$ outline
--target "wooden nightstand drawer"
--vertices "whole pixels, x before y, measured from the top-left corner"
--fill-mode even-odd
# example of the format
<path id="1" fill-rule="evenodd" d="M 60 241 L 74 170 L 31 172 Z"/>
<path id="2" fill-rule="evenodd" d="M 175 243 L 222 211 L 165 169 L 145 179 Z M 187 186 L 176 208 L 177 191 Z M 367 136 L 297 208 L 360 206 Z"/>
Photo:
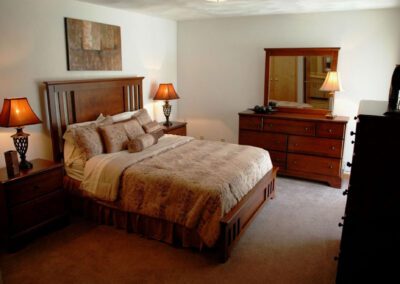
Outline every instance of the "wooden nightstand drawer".
<path id="1" fill-rule="evenodd" d="M 188 123 L 184 122 L 177 122 L 173 121 L 175 122 L 170 122 L 173 124 L 167 127 L 162 124 L 164 123 L 160 123 L 164 128 L 164 130 L 163 130 L 165 134 L 169 134 L 185 136 L 187 135 L 186 124 Z"/>
<path id="2" fill-rule="evenodd" d="M 35 226 L 38 226 L 45 222 L 62 215 L 66 212 L 65 200 L 64 191 L 61 189 L 34 200 L 30 202 L 13 207 L 10 213 L 10 217 L 11 217 L 13 221 L 11 224 L 11 233 L 16 234 L 23 231 L 31 228 Z"/>
<path id="3" fill-rule="evenodd" d="M 6 187 L 9 203 L 12 206 L 16 205 L 20 203 L 29 201 L 37 197 L 55 190 L 62 187 L 63 179 L 63 171 L 62 166 L 39 174 L 33 175 L 28 178 L 21 179 L 7 185 Z"/>

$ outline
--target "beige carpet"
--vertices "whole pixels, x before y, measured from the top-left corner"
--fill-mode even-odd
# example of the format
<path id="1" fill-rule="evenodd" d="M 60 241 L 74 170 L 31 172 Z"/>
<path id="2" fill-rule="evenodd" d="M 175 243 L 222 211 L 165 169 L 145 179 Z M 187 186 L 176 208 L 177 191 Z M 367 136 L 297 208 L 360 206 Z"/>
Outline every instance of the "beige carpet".
<path id="1" fill-rule="evenodd" d="M 337 225 L 344 211 L 345 201 L 341 190 L 331 188 L 321 184 L 285 178 L 277 178 L 277 197 L 262 210 L 234 250 L 230 260 L 224 264 L 218 264 L 211 252 L 203 253 L 188 249 L 177 248 L 106 226 L 96 226 L 80 219 L 76 220 L 68 227 L 37 239 L 25 248 L 14 254 L 2 254 L 0 261 L 3 280 L 5 284 L 12 283 L 297 283 L 334 283 L 337 263 L 332 259 L 337 254 L 342 230 Z"/>

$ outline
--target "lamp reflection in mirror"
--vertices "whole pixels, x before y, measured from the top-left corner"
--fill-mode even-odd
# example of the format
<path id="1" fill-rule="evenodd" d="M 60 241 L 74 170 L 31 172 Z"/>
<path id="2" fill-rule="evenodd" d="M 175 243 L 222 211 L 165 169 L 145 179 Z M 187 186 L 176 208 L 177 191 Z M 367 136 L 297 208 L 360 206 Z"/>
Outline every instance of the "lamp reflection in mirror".
<path id="1" fill-rule="evenodd" d="M 169 100 L 179 99 L 179 97 L 174 88 L 172 83 L 166 83 L 164 84 L 160 84 L 156 94 L 153 99 L 156 100 L 163 100 L 166 102 L 163 106 L 163 111 L 166 118 L 166 120 L 164 124 L 165 126 L 169 126 L 173 123 L 169 122 L 169 118 L 171 111 L 171 105 L 169 104 Z"/>
<path id="2" fill-rule="evenodd" d="M 336 91 L 341 91 L 342 89 L 338 72 L 334 71 L 329 71 L 331 72 L 328 72 L 326 77 L 320 89 L 320 91 L 327 91 L 329 96 L 329 111 L 326 115 L 327 118 L 333 119 L 335 116 L 333 113 L 333 101 L 334 95 Z"/>
<path id="3" fill-rule="evenodd" d="M 16 127 L 17 133 L 11 136 L 13 139 L 15 147 L 20 156 L 20 163 L 19 165 L 20 169 L 24 170 L 32 168 L 32 164 L 26 160 L 26 154 L 28 147 L 28 138 L 29 134 L 23 132 L 23 126 L 41 123 L 41 120 L 36 116 L 28 102 L 27 98 L 14 98 L 10 99 L 4 99 L 3 107 L 0 116 L 0 127 Z"/>

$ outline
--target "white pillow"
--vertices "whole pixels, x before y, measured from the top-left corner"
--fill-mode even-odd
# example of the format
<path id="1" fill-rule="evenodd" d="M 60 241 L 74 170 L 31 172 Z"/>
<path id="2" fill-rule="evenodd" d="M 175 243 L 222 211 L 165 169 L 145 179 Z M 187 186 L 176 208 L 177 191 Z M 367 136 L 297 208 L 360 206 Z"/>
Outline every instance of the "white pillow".
<path id="1" fill-rule="evenodd" d="M 114 115 L 111 116 L 114 122 L 117 122 L 127 120 L 131 118 L 132 118 L 133 115 L 139 111 L 140 110 L 136 110 L 134 111 L 130 111 L 121 113 Z"/>

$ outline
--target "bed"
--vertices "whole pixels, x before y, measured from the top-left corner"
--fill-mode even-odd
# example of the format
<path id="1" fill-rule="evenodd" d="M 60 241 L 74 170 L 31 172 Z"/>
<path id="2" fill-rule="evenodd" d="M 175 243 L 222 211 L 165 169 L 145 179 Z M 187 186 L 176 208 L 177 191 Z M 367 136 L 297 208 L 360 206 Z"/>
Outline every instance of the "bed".
<path id="1" fill-rule="evenodd" d="M 137 162 L 122 168 L 117 192 L 112 200 L 99 198 L 82 190 L 83 181 L 70 174 L 65 175 L 64 184 L 69 193 L 72 208 L 76 208 L 99 223 L 111 225 L 122 228 L 130 232 L 136 232 L 150 238 L 185 247 L 213 247 L 219 250 L 220 260 L 224 263 L 229 257 L 232 249 L 261 208 L 274 197 L 275 179 L 278 168 L 270 166 L 268 169 L 256 163 L 256 152 L 262 149 L 217 142 L 196 140 L 188 137 L 179 137 L 172 135 L 165 135 L 158 144 L 146 150 L 160 148 L 164 149 L 157 155 L 152 152 Z M 64 161 L 64 142 L 63 137 L 68 125 L 95 120 L 100 114 L 113 115 L 143 109 L 142 77 L 45 82 L 46 88 L 53 153 L 53 160 Z M 239 181 L 234 184 L 224 182 L 223 194 L 214 194 L 207 191 L 207 204 L 214 204 L 213 199 L 233 200 L 229 196 L 233 195 L 236 202 L 225 203 L 221 206 L 209 206 L 201 210 L 200 217 L 190 218 L 182 213 L 191 214 L 199 202 L 189 203 L 191 207 L 169 216 L 165 211 L 165 204 L 156 204 L 152 201 L 152 207 L 157 206 L 157 212 L 163 211 L 163 215 L 155 214 L 144 205 L 134 206 L 143 194 L 149 194 L 151 200 L 161 195 L 156 192 L 165 190 L 164 180 L 172 180 L 179 185 L 180 195 L 188 199 L 186 191 L 192 194 L 198 182 L 186 177 L 197 174 L 198 170 L 189 170 L 197 164 L 201 168 L 211 168 L 207 161 L 213 158 L 212 152 L 220 152 L 219 156 L 210 162 L 222 164 L 227 157 L 226 165 L 220 165 L 226 176 L 234 179 L 238 176 L 245 176 L 245 181 Z M 254 159 L 235 159 L 256 167 L 258 176 L 242 175 L 239 164 L 236 171 L 228 166 L 234 167 L 235 163 L 228 159 L 235 155 L 241 157 L 254 155 Z M 120 152 L 109 159 L 109 154 L 89 159 L 84 169 L 88 170 L 91 163 L 93 169 L 99 169 L 100 158 L 117 161 L 114 156 L 127 159 L 128 154 Z M 198 181 L 203 184 L 206 179 L 210 190 L 214 185 L 211 170 L 209 178 Z M 212 215 L 213 225 L 203 224 L 203 215 Z M 145 188 L 152 188 L 153 194 L 139 190 L 142 183 L 149 183 Z M 177 170 L 166 171 L 169 165 L 166 161 L 173 161 Z M 216 174 L 214 180 L 223 179 L 224 175 Z M 244 191 L 242 184 L 253 185 Z M 167 143 L 172 143 L 169 149 L 163 148 Z M 203 152 L 196 151 L 204 147 Z M 104 176 L 99 172 L 97 176 Z"/>

